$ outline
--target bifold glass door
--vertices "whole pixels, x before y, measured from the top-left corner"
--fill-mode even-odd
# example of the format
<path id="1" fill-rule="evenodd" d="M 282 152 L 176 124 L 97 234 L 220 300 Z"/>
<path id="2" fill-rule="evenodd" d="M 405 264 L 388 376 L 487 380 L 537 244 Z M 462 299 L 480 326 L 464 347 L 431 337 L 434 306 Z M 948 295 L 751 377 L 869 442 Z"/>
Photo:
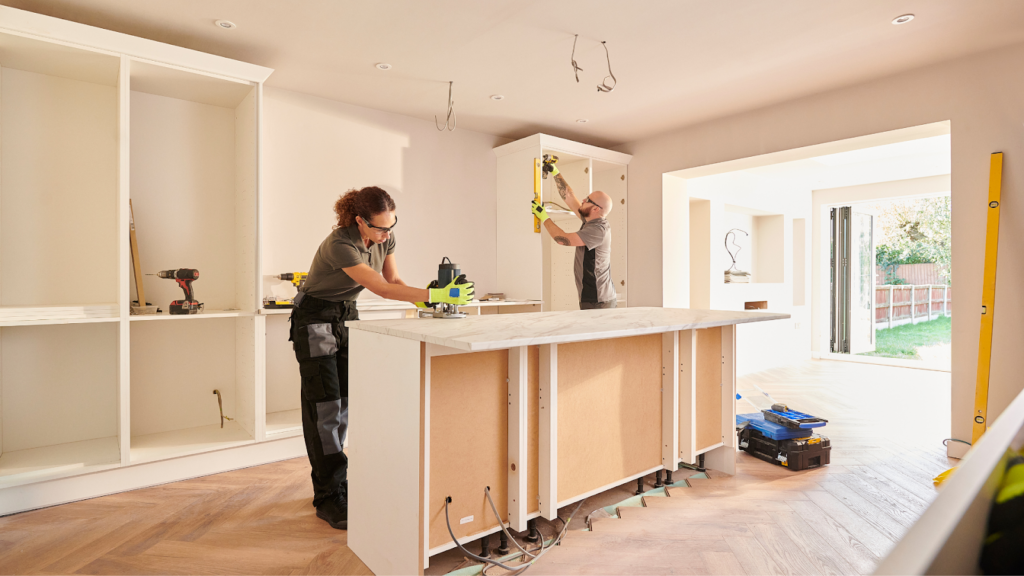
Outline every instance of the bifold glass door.
<path id="1" fill-rule="evenodd" d="M 874 215 L 868 211 L 855 207 L 846 206 L 832 208 L 830 214 L 831 236 L 831 353 L 858 354 L 875 351 L 875 260 Z"/>

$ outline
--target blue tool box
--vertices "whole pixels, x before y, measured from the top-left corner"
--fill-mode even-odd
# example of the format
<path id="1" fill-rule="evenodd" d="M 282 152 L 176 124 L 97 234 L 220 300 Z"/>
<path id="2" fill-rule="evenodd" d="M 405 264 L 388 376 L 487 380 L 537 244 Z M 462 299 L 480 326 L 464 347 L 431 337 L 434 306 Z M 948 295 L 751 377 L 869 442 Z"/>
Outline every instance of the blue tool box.
<path id="1" fill-rule="evenodd" d="M 736 416 L 736 424 L 739 425 L 748 422 L 747 426 L 757 430 L 764 436 L 773 440 L 784 440 L 809 437 L 813 434 L 813 429 L 795 428 L 790 428 L 777 423 L 765 420 L 763 413 L 759 412 L 758 413 L 744 414 Z"/>

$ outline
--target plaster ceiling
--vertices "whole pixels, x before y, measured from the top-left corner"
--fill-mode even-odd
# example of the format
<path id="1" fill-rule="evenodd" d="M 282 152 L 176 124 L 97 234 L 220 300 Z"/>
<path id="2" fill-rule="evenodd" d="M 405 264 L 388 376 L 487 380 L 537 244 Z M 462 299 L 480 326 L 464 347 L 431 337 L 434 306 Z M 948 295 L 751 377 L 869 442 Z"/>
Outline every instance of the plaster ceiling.
<path id="1" fill-rule="evenodd" d="M 1024 2 L 1017 0 L 862 0 L 850 1 L 720 2 L 712 0 L 569 0 L 558 2 L 523 0 L 354 1 L 350 0 L 198 0 L 150 1 L 112 0 L 0 0 L 2 4 L 275 68 L 267 85 L 428 120 L 446 111 L 449 80 L 453 80 L 458 127 L 515 139 L 540 131 L 603 146 L 621 144 L 705 120 L 891 74 L 935 62 L 1024 41 Z M 612 93 L 598 93 L 596 86 L 607 73 L 601 40 L 607 40 L 618 85 Z M 577 84 L 570 63 L 573 37 L 579 33 L 576 60 L 583 69 Z M 890 20 L 906 12 L 918 17 L 907 25 L 893 26 Z M 239 25 L 235 30 L 218 29 L 212 22 L 225 18 Z M 373 68 L 378 61 L 395 66 L 385 73 Z M 504 101 L 490 100 L 491 94 L 504 94 Z"/>

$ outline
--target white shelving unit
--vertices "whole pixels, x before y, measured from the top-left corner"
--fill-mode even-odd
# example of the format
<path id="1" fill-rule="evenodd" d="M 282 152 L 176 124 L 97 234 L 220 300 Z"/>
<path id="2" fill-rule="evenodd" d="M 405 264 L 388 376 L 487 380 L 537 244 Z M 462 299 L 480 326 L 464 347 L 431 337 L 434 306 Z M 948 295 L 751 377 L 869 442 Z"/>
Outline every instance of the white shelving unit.
<path id="1" fill-rule="evenodd" d="M 260 129 L 262 86 L 270 69 L 0 6 L 0 269 L 0 515 L 305 454 L 301 438 L 263 433 L 268 421 L 264 383 L 265 317 L 258 315 L 260 243 Z M 143 272 L 192 267 L 201 272 L 193 287 L 205 313 L 187 316 L 168 316 L 168 304 L 183 295 L 174 281 L 145 276 L 146 299 L 165 310 L 161 315 L 131 316 L 128 311 L 135 294 L 128 239 L 128 199 L 132 202 Z M 221 392 L 226 420 L 222 429 L 215 388 Z M 270 415 L 270 429 L 278 430 L 280 418 Z"/>
<path id="2" fill-rule="evenodd" d="M 615 206 L 608 218 L 612 231 L 612 276 L 618 296 L 619 306 L 627 306 L 627 204 L 626 199 L 627 167 L 632 156 L 543 134 L 537 134 L 494 149 L 498 166 L 497 275 L 498 284 L 509 298 L 543 301 L 544 310 L 576 310 L 579 306 L 573 271 L 574 250 L 555 244 L 546 232 L 533 233 L 533 218 L 526 207 L 532 198 L 534 161 L 546 154 L 556 155 L 559 159 L 557 166 L 580 200 L 596 190 L 604 191 L 612 197 Z M 582 223 L 574 214 L 551 211 L 551 218 L 568 232 L 576 232 Z M 543 201 L 566 205 L 558 194 L 552 178 L 543 181 L 542 191 Z"/>

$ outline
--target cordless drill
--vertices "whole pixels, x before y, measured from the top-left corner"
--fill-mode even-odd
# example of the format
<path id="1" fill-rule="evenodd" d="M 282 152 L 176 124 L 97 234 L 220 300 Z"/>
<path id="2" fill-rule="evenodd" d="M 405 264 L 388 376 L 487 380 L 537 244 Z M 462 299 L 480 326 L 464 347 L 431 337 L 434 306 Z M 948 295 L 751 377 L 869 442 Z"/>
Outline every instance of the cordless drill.
<path id="1" fill-rule="evenodd" d="M 160 271 L 155 275 L 162 278 L 175 280 L 184 292 L 185 300 L 176 300 L 171 302 L 169 311 L 171 315 L 180 315 L 197 314 L 203 309 L 203 305 L 196 300 L 192 286 L 192 282 L 199 278 L 199 270 L 183 268 L 181 269 Z"/>
<path id="2" fill-rule="evenodd" d="M 278 279 L 291 282 L 297 289 L 301 288 L 308 276 L 308 273 L 304 272 L 296 272 L 292 273 L 284 273 L 277 276 Z"/>

